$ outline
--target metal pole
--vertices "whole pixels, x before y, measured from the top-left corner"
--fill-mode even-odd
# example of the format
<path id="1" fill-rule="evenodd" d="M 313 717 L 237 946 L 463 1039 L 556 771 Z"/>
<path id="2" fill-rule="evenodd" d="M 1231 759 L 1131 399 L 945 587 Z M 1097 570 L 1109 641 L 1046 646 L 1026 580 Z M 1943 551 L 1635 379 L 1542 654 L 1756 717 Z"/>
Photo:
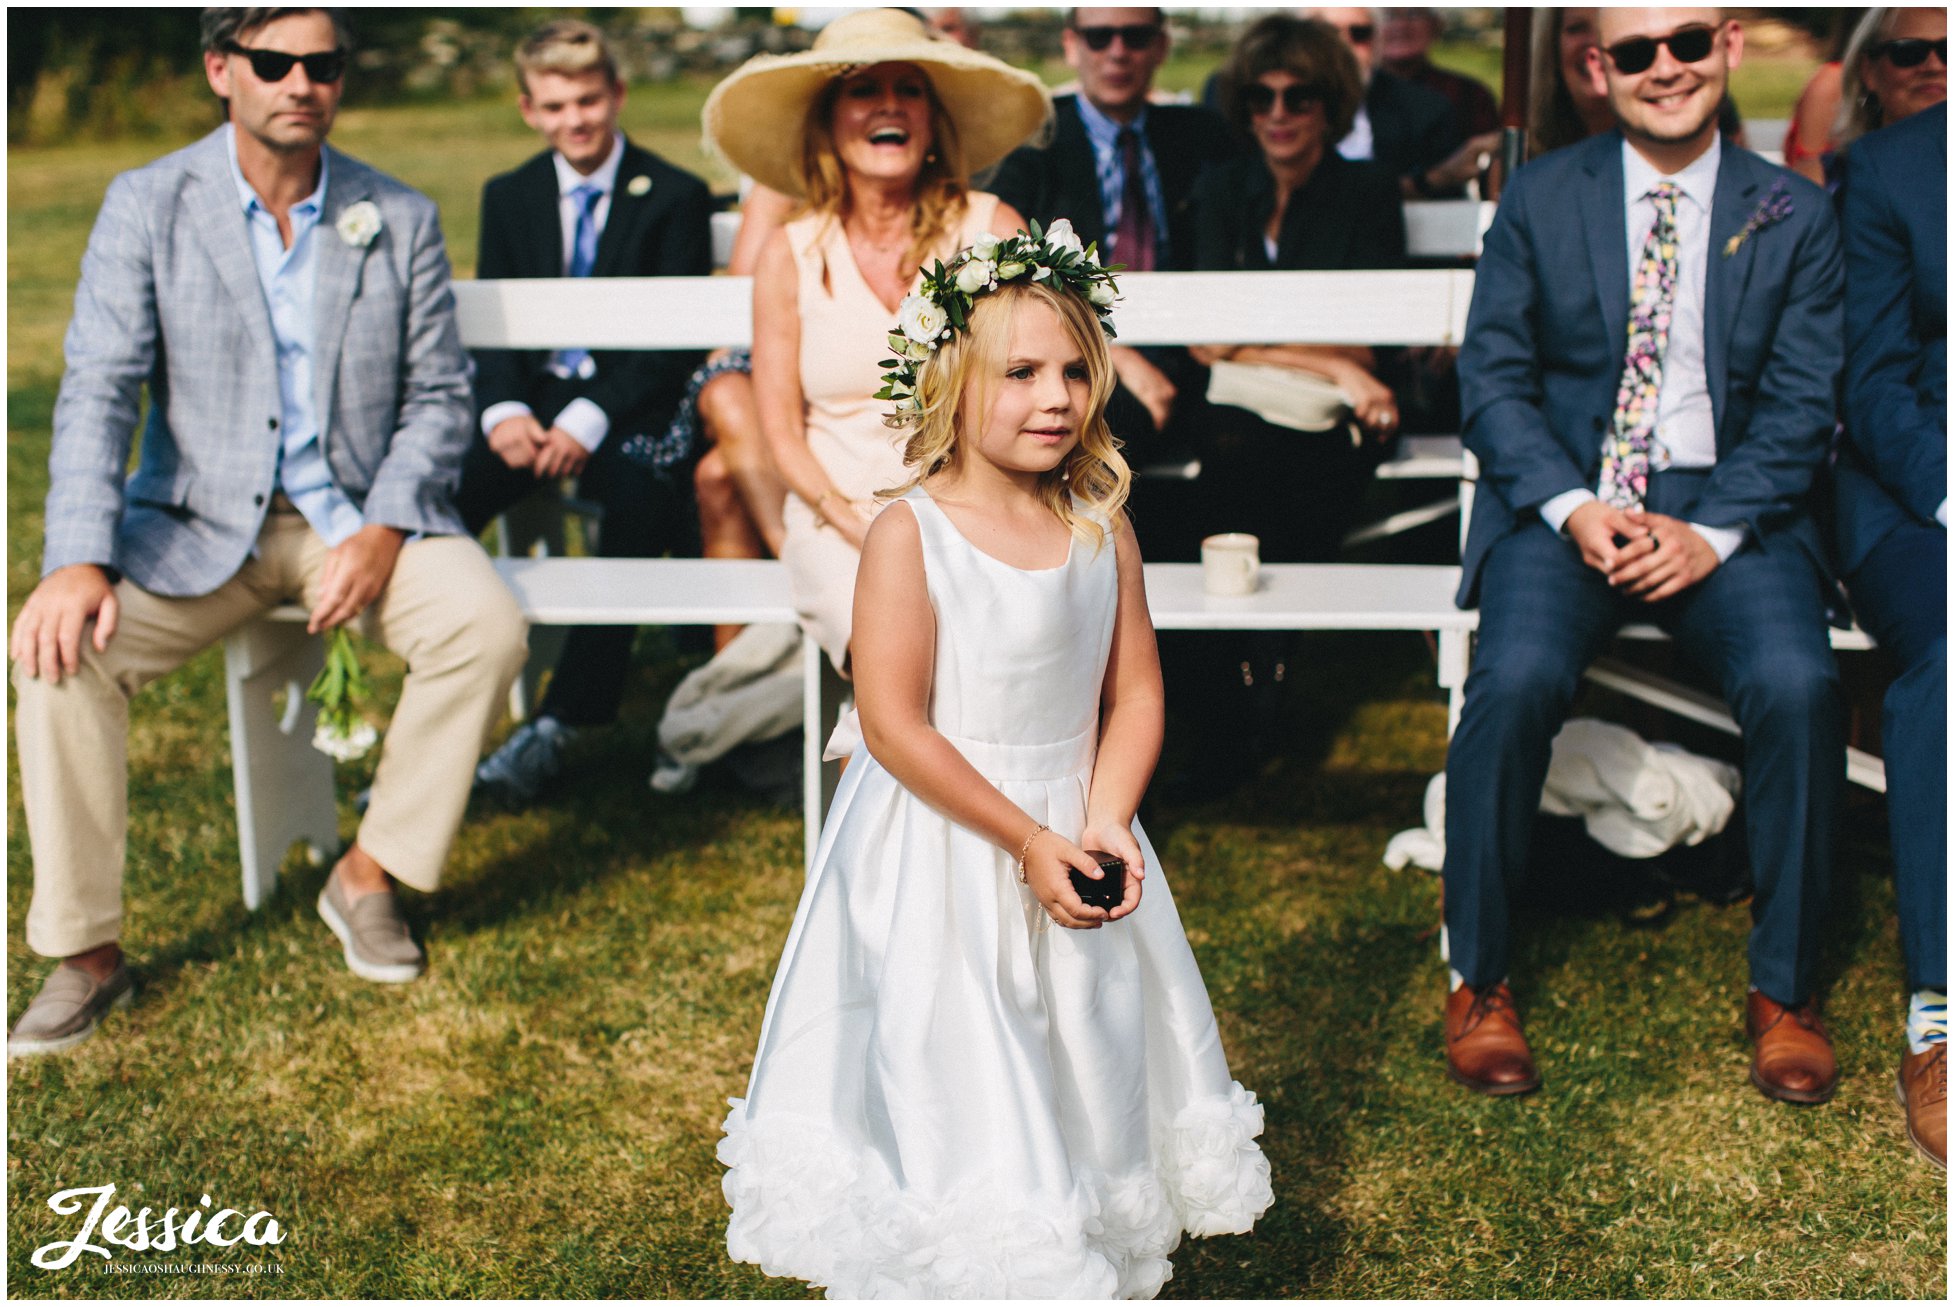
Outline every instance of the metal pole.
<path id="1" fill-rule="evenodd" d="M 1510 177 L 1524 161 L 1526 148 L 1526 128 L 1530 89 L 1531 54 L 1533 11 L 1531 7 L 1509 7 L 1504 12 L 1502 106 L 1502 177 Z"/>

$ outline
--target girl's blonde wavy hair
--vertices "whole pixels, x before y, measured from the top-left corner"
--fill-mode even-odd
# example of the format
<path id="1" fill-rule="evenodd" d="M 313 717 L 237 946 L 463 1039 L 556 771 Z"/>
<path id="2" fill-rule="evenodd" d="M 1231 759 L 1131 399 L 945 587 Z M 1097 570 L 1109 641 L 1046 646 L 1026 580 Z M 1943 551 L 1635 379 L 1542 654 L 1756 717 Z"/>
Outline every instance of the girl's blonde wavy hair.
<path id="1" fill-rule="evenodd" d="M 925 73 L 933 143 L 916 182 L 916 198 L 911 210 L 911 242 L 905 257 L 919 267 L 935 252 L 944 234 L 955 231 L 963 218 L 967 189 L 964 156 L 954 121 L 943 105 Z M 805 200 L 799 212 L 819 214 L 835 220 L 843 216 L 848 197 L 847 178 L 833 139 L 831 124 L 833 107 L 847 78 L 839 75 L 826 84 L 809 107 L 802 135 L 802 149 L 797 171 Z"/>
<path id="2" fill-rule="evenodd" d="M 954 466 L 962 455 L 967 394 L 974 397 L 970 412 L 987 416 L 1009 351 L 1013 326 L 1028 304 L 1040 304 L 1055 312 L 1084 359 L 1089 379 L 1089 401 L 1080 426 L 1080 440 L 1061 463 L 1040 476 L 1036 494 L 1076 537 L 1102 548 L 1108 536 L 1095 517 L 1120 528 L 1133 474 L 1103 416 L 1116 382 L 1108 349 L 1095 309 L 1078 295 L 1035 282 L 1012 281 L 978 298 L 965 329 L 941 344 L 921 367 L 915 388 L 922 414 L 904 449 L 904 462 L 914 473 L 904 485 L 877 494 L 882 499 L 896 499 L 935 474 Z"/>

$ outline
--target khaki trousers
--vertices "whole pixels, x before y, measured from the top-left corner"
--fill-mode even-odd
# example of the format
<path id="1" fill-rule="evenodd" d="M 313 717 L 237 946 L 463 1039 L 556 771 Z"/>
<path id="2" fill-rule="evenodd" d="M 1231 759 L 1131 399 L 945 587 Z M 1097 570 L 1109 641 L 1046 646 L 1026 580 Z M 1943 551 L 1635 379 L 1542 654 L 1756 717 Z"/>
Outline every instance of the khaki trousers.
<path id="1" fill-rule="evenodd" d="M 124 579 L 115 588 L 121 614 L 105 653 L 93 652 L 91 625 L 83 635 L 79 673 L 54 685 L 15 673 L 15 720 L 24 802 L 34 863 L 34 891 L 27 921 L 27 943 L 43 956 L 65 957 L 120 938 L 126 841 L 128 702 L 135 693 L 249 619 L 283 602 L 313 606 L 328 547 L 298 513 L 286 509 L 269 515 L 252 558 L 220 589 L 195 599 L 157 596 Z M 462 537 L 432 537 L 405 544 L 386 588 L 352 626 L 404 659 L 409 667 L 384 741 L 368 809 L 357 831 L 359 845 L 403 884 L 433 891 L 466 806 L 477 757 L 526 658 L 526 622 L 478 542 Z"/>

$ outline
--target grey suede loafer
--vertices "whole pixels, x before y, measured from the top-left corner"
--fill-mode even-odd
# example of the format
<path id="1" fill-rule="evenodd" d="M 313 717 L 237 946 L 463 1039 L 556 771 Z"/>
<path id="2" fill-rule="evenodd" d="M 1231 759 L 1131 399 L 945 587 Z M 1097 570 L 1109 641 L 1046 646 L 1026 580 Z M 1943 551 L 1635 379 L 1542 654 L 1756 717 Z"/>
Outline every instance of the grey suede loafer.
<path id="1" fill-rule="evenodd" d="M 99 982 L 81 969 L 63 964 L 55 967 L 8 1035 L 8 1059 L 63 1051 L 86 1041 L 95 1031 L 100 1017 L 112 1009 L 128 1008 L 135 996 L 135 984 L 126 964 L 120 964 L 106 980 Z"/>
<path id="2" fill-rule="evenodd" d="M 418 978 L 425 970 L 425 955 L 413 938 L 401 912 L 397 896 L 392 892 L 369 893 L 349 902 L 341 889 L 336 872 L 330 875 L 318 901 L 318 913 L 342 943 L 346 964 L 357 977 L 380 983 L 408 983 Z"/>

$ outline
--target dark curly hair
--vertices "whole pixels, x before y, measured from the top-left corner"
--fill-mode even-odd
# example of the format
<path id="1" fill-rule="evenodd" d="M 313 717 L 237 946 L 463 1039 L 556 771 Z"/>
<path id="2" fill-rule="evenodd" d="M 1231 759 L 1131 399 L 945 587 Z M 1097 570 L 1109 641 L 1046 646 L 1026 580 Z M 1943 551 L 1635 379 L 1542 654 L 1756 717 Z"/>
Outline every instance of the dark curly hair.
<path id="1" fill-rule="evenodd" d="M 1321 21 L 1276 13 L 1261 18 L 1241 35 L 1224 65 L 1221 78 L 1221 101 L 1225 114 L 1236 128 L 1247 133 L 1251 122 L 1241 91 L 1268 72 L 1287 72 L 1320 93 L 1328 125 L 1328 145 L 1333 146 L 1349 133 L 1362 97 L 1363 82 L 1355 57 L 1335 28 Z"/>

